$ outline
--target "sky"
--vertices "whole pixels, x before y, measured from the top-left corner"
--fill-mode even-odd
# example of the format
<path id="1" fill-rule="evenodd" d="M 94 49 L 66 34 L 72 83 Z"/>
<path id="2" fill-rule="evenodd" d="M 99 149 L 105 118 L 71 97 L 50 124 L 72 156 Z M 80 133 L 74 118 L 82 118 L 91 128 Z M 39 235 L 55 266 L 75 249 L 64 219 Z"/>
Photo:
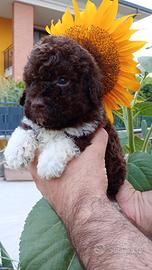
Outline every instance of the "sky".
<path id="1" fill-rule="evenodd" d="M 132 27 L 134 29 L 138 29 L 139 31 L 132 35 L 131 39 L 134 40 L 142 40 L 147 41 L 147 43 L 144 47 L 144 48 L 140 50 L 136 53 L 135 54 L 136 57 L 141 56 L 139 55 L 147 54 L 147 50 L 143 49 L 150 46 L 148 45 L 152 45 L 152 15 L 151 15 L 134 23 Z M 152 0 L 148 0 L 151 1 L 152 1 Z M 151 51 L 152 53 L 152 50 Z"/>
<path id="2" fill-rule="evenodd" d="M 136 22 L 135 21 L 132 28 L 137 29 L 141 30 L 139 31 L 133 35 L 134 38 L 141 39 L 145 40 L 151 43 L 152 43 L 152 15 L 149 16 Z M 148 0 L 150 1 L 152 0 Z"/>
<path id="3" fill-rule="evenodd" d="M 138 5 L 143 6 L 147 8 L 152 10 L 152 0 L 124 0 L 127 2 L 133 3 Z"/>

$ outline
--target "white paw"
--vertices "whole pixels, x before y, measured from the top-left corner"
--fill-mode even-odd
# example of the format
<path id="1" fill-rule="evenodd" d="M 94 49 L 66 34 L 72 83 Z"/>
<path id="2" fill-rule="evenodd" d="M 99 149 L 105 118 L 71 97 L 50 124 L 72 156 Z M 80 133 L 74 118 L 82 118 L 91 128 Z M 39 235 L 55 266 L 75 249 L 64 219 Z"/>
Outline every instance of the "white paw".
<path id="1" fill-rule="evenodd" d="M 37 147 L 37 143 L 36 143 L 34 134 L 30 129 L 30 133 L 29 131 L 26 131 L 20 128 L 17 128 L 10 139 L 4 153 L 5 159 L 7 164 L 9 168 L 17 169 L 25 167 L 31 162 L 34 158 L 35 151 Z"/>
<path id="2" fill-rule="evenodd" d="M 9 149 L 8 147 L 5 152 L 5 156 L 6 162 L 9 168 L 16 169 L 18 169 L 26 166 L 30 160 L 30 158 L 26 157 L 26 159 L 24 155 L 25 151 L 25 148 L 23 147 L 18 147 L 16 150 L 15 148 L 13 152 L 8 151 L 10 150 Z"/>
<path id="3" fill-rule="evenodd" d="M 44 179 L 48 180 L 52 178 L 57 178 L 61 176 L 65 168 L 65 164 L 54 159 L 55 160 L 49 160 L 49 162 L 46 158 L 45 160 L 40 158 L 38 162 L 37 169 L 38 175 L 42 178 L 46 178 Z"/>
<path id="4" fill-rule="evenodd" d="M 57 178 L 61 176 L 67 164 L 73 157 L 77 156 L 80 152 L 78 148 L 71 139 L 67 138 L 64 134 L 60 133 L 59 132 L 58 137 L 56 137 L 45 145 L 45 149 L 43 150 L 42 151 L 39 157 L 37 168 L 38 175 L 42 178 L 49 180 L 49 179 L 53 178 Z"/>
<path id="5" fill-rule="evenodd" d="M 8 152 L 9 152 L 7 156 L 7 151 L 5 152 L 5 156 L 6 162 L 9 168 L 15 169 L 24 168 L 22 167 L 27 167 L 27 165 L 31 163 L 31 162 L 34 158 L 35 149 L 32 146 L 31 148 L 26 146 L 26 145 L 21 146 L 23 147 L 19 147 L 16 149 L 15 149 L 11 154 L 9 150 Z"/>

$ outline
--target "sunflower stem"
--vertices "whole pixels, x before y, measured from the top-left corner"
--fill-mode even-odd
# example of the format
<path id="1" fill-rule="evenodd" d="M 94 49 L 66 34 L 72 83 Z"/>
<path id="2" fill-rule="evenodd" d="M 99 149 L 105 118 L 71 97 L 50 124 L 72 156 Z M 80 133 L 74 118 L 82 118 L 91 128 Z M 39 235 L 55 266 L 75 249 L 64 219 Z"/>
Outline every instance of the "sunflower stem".
<path id="1" fill-rule="evenodd" d="M 127 108 L 127 127 L 128 137 L 128 141 L 130 152 L 130 153 L 134 153 L 135 151 L 135 147 L 134 136 L 133 121 L 133 113 L 131 108 Z"/>
<path id="2" fill-rule="evenodd" d="M 125 127 L 128 131 L 128 121 L 127 123 L 128 119 L 126 107 L 122 107 L 123 117 L 123 121 L 125 125 Z"/>
<path id="3" fill-rule="evenodd" d="M 146 152 L 147 150 L 148 145 L 149 141 L 152 131 L 152 124 L 151 126 L 145 137 L 142 149 L 142 152 Z"/>

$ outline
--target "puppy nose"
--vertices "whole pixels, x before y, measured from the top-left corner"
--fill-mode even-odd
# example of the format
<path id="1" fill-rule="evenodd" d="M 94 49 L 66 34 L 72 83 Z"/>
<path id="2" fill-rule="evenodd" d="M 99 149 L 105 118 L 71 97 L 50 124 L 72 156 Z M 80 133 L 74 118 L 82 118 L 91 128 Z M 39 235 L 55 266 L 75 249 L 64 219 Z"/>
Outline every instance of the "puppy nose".
<path id="1" fill-rule="evenodd" d="M 32 107 L 36 109 L 40 109 L 44 108 L 44 104 L 42 100 L 38 99 L 34 99 L 36 100 L 33 100 L 32 105 Z"/>

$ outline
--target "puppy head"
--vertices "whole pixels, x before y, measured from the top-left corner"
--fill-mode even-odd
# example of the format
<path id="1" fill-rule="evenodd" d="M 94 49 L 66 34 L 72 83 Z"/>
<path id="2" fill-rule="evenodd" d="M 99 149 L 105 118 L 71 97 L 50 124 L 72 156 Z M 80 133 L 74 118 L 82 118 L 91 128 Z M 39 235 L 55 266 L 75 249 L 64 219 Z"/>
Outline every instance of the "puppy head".
<path id="1" fill-rule="evenodd" d="M 35 46 L 31 53 L 30 57 L 24 71 L 24 79 L 26 84 L 26 88 L 21 99 L 21 105 L 24 105 L 25 115 L 34 122 L 48 129 L 61 129 L 67 127 L 75 127 L 85 122 L 89 122 L 98 118 L 101 105 L 101 100 L 104 93 L 104 88 L 102 84 L 102 76 L 97 64 L 92 56 L 87 51 L 74 41 L 66 37 L 60 36 L 46 36 L 39 44 Z"/>

